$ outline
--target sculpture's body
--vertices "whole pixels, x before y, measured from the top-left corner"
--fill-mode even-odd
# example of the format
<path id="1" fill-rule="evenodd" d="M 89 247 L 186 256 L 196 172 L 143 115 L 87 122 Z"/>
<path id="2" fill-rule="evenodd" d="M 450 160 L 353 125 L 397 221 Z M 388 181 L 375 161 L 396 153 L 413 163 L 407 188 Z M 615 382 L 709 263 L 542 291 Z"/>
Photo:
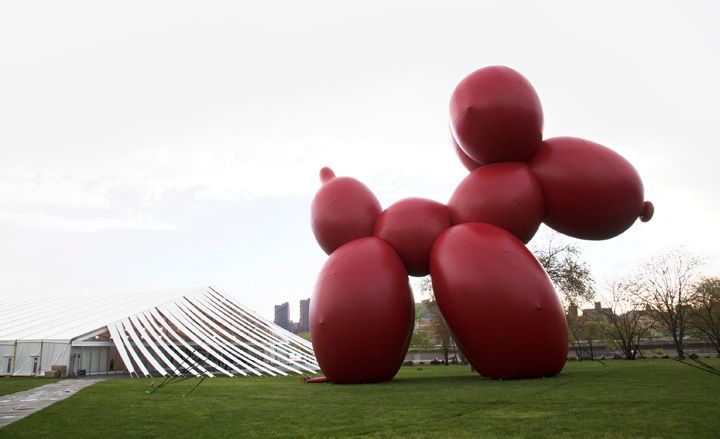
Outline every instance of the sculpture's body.
<path id="1" fill-rule="evenodd" d="M 398 370 L 407 351 L 414 324 L 414 304 L 407 277 L 431 274 L 436 303 L 470 363 L 483 375 L 500 379 L 554 376 L 564 367 L 568 344 L 565 315 L 556 292 L 541 265 L 526 248 L 542 221 L 557 231 L 581 239 L 609 239 L 627 230 L 638 217 L 647 222 L 653 215 L 653 204 L 644 200 L 642 181 L 632 165 L 614 151 L 586 140 L 567 137 L 542 140 L 543 115 L 539 99 L 529 82 L 520 74 L 506 67 L 488 67 L 472 73 L 459 84 L 450 100 L 452 142 L 461 161 L 471 173 L 460 183 L 447 206 L 418 197 L 402 200 L 383 211 L 373 193 L 359 181 L 346 177 L 336 178 L 328 167 L 320 171 L 323 186 L 312 202 L 312 227 L 319 244 L 330 256 L 319 277 L 311 304 L 311 335 L 319 365 L 330 381 L 344 384 L 390 380 Z"/>

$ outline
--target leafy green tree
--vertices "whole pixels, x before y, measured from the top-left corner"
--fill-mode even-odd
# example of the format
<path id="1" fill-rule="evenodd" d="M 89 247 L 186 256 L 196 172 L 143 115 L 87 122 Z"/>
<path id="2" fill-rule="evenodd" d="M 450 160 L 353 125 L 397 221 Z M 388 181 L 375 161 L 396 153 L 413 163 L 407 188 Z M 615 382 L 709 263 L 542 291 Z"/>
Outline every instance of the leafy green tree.
<path id="1" fill-rule="evenodd" d="M 415 350 L 422 350 L 431 349 L 434 347 L 430 339 L 428 331 L 421 328 L 416 327 L 413 333 L 410 345 L 410 349 Z"/>
<path id="2" fill-rule="evenodd" d="M 449 365 L 449 354 L 452 349 L 457 350 L 457 346 L 449 328 L 443 317 L 435 299 L 430 275 L 420 279 L 418 286 L 422 294 L 429 299 L 423 302 L 426 306 L 427 314 L 430 320 L 429 331 L 430 338 L 438 341 L 443 355 L 444 363 Z"/>
<path id="3" fill-rule="evenodd" d="M 410 348 L 414 350 L 421 350 L 432 349 L 435 347 L 432 342 L 431 338 L 430 329 L 422 323 L 426 321 L 430 318 L 429 312 L 425 303 L 419 303 L 415 305 L 415 325 L 410 345 Z"/>

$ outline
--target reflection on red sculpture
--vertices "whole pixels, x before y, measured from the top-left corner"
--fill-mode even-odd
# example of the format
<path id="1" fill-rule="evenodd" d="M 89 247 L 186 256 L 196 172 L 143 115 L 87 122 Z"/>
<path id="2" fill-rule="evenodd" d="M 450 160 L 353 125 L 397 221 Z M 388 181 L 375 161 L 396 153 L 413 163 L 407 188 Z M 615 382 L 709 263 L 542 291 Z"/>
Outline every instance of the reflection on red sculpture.
<path id="1" fill-rule="evenodd" d="M 462 164 L 468 171 L 472 171 L 477 168 L 481 166 L 480 164 L 476 162 L 467 155 L 460 147 L 451 132 L 450 135 L 450 139 L 455 149 L 455 151 Z"/>
<path id="2" fill-rule="evenodd" d="M 568 351 L 566 318 L 562 307 L 549 278 L 540 264 L 521 241 L 503 229 L 483 223 L 467 223 L 451 227 L 437 238 L 431 254 L 431 266 L 433 290 L 439 307 L 458 343 L 471 363 L 481 375 L 507 379 L 555 375 L 563 368 Z"/>
<path id="3" fill-rule="evenodd" d="M 375 236 L 384 239 L 395 249 L 402 260 L 409 274 L 413 276 L 424 276 L 430 274 L 429 265 L 430 251 L 437 236 L 452 225 L 447 206 L 431 200 L 419 198 L 408 198 L 397 202 L 384 211 L 378 218 L 375 224 Z"/>
<path id="4" fill-rule="evenodd" d="M 527 161 L 540 145 L 542 138 L 543 114 L 540 101 L 531 84 L 519 73 L 509 68 L 500 66 L 493 66 L 480 69 L 470 74 L 459 83 L 451 96 L 450 105 L 451 129 L 458 145 L 471 159 L 481 165 L 491 163 L 505 161 Z"/>
<path id="5" fill-rule="evenodd" d="M 637 172 L 631 164 L 617 153 L 596 143 L 574 137 L 559 137 L 546 140 L 530 162 L 533 172 L 537 175 L 545 195 L 546 211 L 545 223 L 558 232 L 581 239 L 601 240 L 615 237 L 627 229 L 645 212 L 643 184 Z"/>
<path id="6" fill-rule="evenodd" d="M 363 184 L 357 180 L 349 177 L 336 177 L 331 168 L 323 168 L 320 173 L 323 185 L 312 201 L 311 210 L 312 229 L 321 248 L 329 254 L 342 245 L 355 239 L 372 236 L 374 223 L 382 210 L 380 203 L 371 191 Z"/>
<path id="7" fill-rule="evenodd" d="M 318 363 L 329 380 L 335 383 L 365 383 L 391 380 L 402 364 L 410 342 L 414 325 L 414 303 L 405 268 L 395 251 L 382 239 L 370 237 L 351 241 L 334 251 L 320 272 L 310 307 L 310 323 L 313 346 Z"/>
<path id="8" fill-rule="evenodd" d="M 451 141 L 461 162 L 470 173 L 457 187 L 447 206 L 428 199 L 410 198 L 399 201 L 383 211 L 377 199 L 365 185 L 350 177 L 336 177 L 328 167 L 320 171 L 323 185 L 311 203 L 312 228 L 320 247 L 330 255 L 318 278 L 310 308 L 311 334 L 319 365 L 330 381 L 337 383 L 365 383 L 392 379 L 405 357 L 414 325 L 414 303 L 406 276 L 431 274 L 433 287 L 440 310 L 466 356 L 480 375 L 501 379 L 551 376 L 563 369 L 569 340 L 564 312 L 550 280 L 540 264 L 524 245 L 532 238 L 542 221 L 559 232 L 581 239 L 607 239 L 621 234 L 639 218 L 648 222 L 655 212 L 652 203 L 644 200 L 643 185 L 637 172 L 623 157 L 608 148 L 586 140 L 567 137 L 542 140 L 543 110 L 534 89 L 524 77 L 508 67 L 495 66 L 477 70 L 461 81 L 450 100 Z"/>
<path id="9" fill-rule="evenodd" d="M 527 164 L 519 162 L 506 162 L 482 166 L 471 172 L 458 186 L 448 203 L 453 223 L 481 222 L 501 227 L 513 234 L 519 239 L 526 243 L 530 241 L 543 221 L 545 206 L 542 190 L 538 181 Z"/>

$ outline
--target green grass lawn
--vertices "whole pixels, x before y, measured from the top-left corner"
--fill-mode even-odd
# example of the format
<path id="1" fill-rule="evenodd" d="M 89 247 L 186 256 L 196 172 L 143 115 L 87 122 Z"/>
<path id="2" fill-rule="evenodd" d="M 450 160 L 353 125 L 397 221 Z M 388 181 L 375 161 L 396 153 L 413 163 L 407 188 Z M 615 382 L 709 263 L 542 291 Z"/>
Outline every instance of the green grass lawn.
<path id="1" fill-rule="evenodd" d="M 499 381 L 483 378 L 461 366 L 442 366 L 404 367 L 393 382 L 369 385 L 301 384 L 300 377 L 276 378 L 209 378 L 187 398 L 182 397 L 196 382 L 195 378 L 166 387 L 154 394 L 144 393 L 151 379 L 111 379 L 81 391 L 76 395 L 0 430 L 0 437 L 239 437 L 304 437 L 361 435 L 391 437 L 667 437 L 720 438 L 720 377 L 685 366 L 672 360 L 628 361 L 615 360 L 602 364 L 595 362 L 570 362 L 559 376 L 546 379 Z M 706 360 L 720 369 L 720 360 Z"/>
<path id="2" fill-rule="evenodd" d="M 25 390 L 59 381 L 59 379 L 55 378 L 22 377 L 0 377 L 0 395 L 3 395 Z"/>

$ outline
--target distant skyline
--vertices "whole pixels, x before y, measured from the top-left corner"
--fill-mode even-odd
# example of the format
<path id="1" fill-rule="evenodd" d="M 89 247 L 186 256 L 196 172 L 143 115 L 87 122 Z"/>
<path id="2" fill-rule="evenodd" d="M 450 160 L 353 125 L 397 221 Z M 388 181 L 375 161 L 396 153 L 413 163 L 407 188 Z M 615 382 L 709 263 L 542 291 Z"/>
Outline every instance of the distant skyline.
<path id="1" fill-rule="evenodd" d="M 301 299 L 294 304 L 287 301 L 280 303 L 274 304 L 274 317 L 272 321 L 276 324 L 295 333 L 309 331 L 309 308 L 310 298 Z"/>
<path id="2" fill-rule="evenodd" d="M 609 241 L 578 241 L 600 288 L 652 255 L 680 245 L 706 259 L 705 273 L 720 275 L 720 240 L 715 237 L 720 223 L 717 123 L 720 98 L 720 7 L 714 2 L 610 1 L 589 5 L 576 2 L 449 2 L 370 1 L 350 5 L 327 1 L 275 2 L 248 5 L 231 2 L 127 2 L 117 5 L 82 2 L 2 3 L 0 14 L 0 295 L 39 297 L 170 289 L 214 285 L 272 321 L 274 305 L 289 301 L 295 320 L 298 301 L 311 296 L 317 274 L 327 257 L 314 241 L 309 222 L 309 205 L 320 184 L 318 173 L 323 166 L 365 182 L 385 207 L 404 197 L 418 196 L 446 202 L 466 173 L 448 141 L 448 100 L 456 84 L 474 69 L 489 65 L 508 65 L 527 77 L 540 95 L 545 115 L 544 138 L 573 134 L 607 146 L 627 157 L 643 178 L 647 199 L 656 204 L 655 218 Z M 542 241 L 549 231 L 544 227 L 533 242 Z"/>

